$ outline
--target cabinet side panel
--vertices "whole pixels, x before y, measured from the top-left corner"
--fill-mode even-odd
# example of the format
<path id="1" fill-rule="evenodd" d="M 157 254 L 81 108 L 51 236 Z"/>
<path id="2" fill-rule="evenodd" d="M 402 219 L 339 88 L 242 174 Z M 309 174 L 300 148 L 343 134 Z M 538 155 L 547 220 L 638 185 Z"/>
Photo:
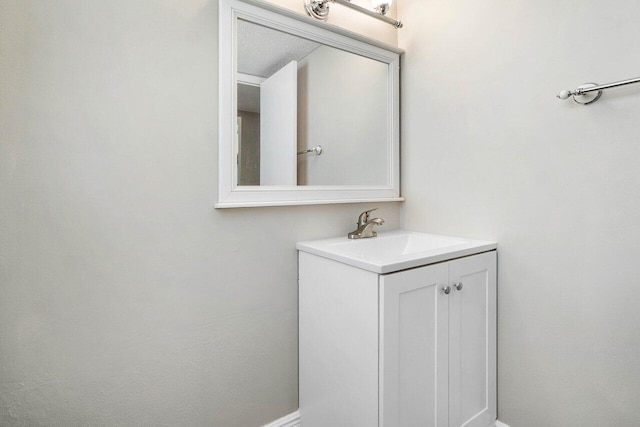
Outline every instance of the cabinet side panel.
<path id="1" fill-rule="evenodd" d="M 496 390 L 495 386 L 496 366 L 495 354 L 496 310 L 495 302 L 496 276 L 495 251 L 450 262 L 450 277 L 453 283 L 461 283 L 463 288 L 455 291 L 450 300 L 450 363 L 452 426 L 485 427 L 495 420 L 496 413 L 495 400 Z"/>
<path id="2" fill-rule="evenodd" d="M 378 426 L 378 275 L 304 252 L 299 252 L 299 297 L 300 415 L 305 427 L 350 426 Z"/>
<path id="3" fill-rule="evenodd" d="M 448 416 L 447 397 L 447 315 L 448 309 L 447 296 L 440 291 L 447 281 L 447 266 L 440 264 L 387 275 L 381 277 L 381 424 L 386 427 L 401 427 L 416 426 L 433 427 L 446 425 Z"/>

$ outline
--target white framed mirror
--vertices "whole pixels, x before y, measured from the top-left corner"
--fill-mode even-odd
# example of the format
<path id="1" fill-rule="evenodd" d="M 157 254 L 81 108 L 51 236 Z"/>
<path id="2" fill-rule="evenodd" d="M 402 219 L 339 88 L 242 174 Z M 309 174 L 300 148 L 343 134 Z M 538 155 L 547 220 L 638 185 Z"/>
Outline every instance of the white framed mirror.
<path id="1" fill-rule="evenodd" d="M 220 0 L 219 93 L 219 190 L 217 208 L 386 201 L 401 201 L 399 181 L 399 71 L 401 50 L 259 0 Z"/>

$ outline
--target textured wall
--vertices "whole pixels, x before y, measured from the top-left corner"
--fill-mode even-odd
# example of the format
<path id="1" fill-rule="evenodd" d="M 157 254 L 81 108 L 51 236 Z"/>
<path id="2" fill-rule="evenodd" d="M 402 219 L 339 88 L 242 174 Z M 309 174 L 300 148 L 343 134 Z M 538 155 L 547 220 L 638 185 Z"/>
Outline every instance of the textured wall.
<path id="1" fill-rule="evenodd" d="M 558 91 L 591 81 L 602 83 L 638 76 L 640 52 L 631 47 L 640 37 L 640 3 L 634 0 L 598 1 L 542 1 L 407 0 L 400 3 L 400 15 L 406 26 L 399 34 L 400 46 L 406 49 L 402 86 L 403 192 L 408 199 L 402 213 L 406 228 L 456 235 L 495 239 L 499 242 L 499 389 L 498 410 L 500 419 L 514 427 L 564 427 L 637 426 L 640 419 L 640 363 L 640 322 L 638 272 L 640 253 L 640 174 L 637 167 L 640 152 L 638 118 L 640 110 L 640 87 L 609 90 L 599 102 L 587 108 L 554 98 Z"/>
<path id="2" fill-rule="evenodd" d="M 133 426 L 257 426 L 297 409 L 297 297 L 295 241 L 348 233 L 360 211 L 372 205 L 351 205 L 213 210 L 217 186 L 217 2 L 209 0 L 53 1 L 4 0 L 0 2 L 0 346 L 0 426 Z M 384 204 L 380 212 L 388 221 L 387 229 L 397 228 L 398 204 Z"/>

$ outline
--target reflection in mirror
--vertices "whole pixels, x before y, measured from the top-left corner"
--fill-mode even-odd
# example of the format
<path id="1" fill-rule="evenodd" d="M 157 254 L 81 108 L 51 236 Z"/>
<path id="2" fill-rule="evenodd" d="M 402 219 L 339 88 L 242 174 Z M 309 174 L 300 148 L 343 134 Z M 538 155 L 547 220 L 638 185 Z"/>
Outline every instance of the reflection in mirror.
<path id="1" fill-rule="evenodd" d="M 342 28 L 311 20 L 305 16 L 263 0 L 219 0 L 219 71 L 218 190 L 216 208 L 394 201 L 403 201 L 400 194 L 399 123 L 399 78 L 401 50 Z"/>
<path id="2" fill-rule="evenodd" d="M 237 85 L 238 131 L 238 154 L 237 158 L 238 166 L 238 185 L 260 185 L 260 86 L 251 83 L 243 82 L 239 80 Z"/>
<path id="3" fill-rule="evenodd" d="M 388 64 L 247 21 L 238 18 L 237 27 L 237 185 L 242 186 L 385 186 L 391 181 L 389 154 L 391 146 L 389 76 Z M 318 145 L 322 146 L 322 152 L 319 156 L 314 152 L 299 154 Z"/>

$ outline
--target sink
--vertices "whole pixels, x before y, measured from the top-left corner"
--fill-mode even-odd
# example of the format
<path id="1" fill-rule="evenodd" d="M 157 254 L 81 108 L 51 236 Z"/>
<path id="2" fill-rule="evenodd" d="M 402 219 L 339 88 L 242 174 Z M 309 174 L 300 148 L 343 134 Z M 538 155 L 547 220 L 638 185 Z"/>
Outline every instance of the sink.
<path id="1" fill-rule="evenodd" d="M 401 230 L 387 232 L 378 232 L 378 237 L 372 238 L 351 240 L 346 237 L 341 237 L 297 243 L 298 250 L 328 258 L 380 274 L 384 274 L 415 267 L 444 261 L 496 249 L 497 245 L 495 242 L 476 240 Z"/>
<path id="2" fill-rule="evenodd" d="M 351 240 L 335 242 L 327 245 L 331 250 L 354 256 L 376 260 L 381 262 L 387 258 L 429 251 L 454 246 L 462 245 L 468 243 L 468 240 L 451 237 L 412 232 L 381 234 L 379 238 L 361 239 L 357 241 Z"/>

